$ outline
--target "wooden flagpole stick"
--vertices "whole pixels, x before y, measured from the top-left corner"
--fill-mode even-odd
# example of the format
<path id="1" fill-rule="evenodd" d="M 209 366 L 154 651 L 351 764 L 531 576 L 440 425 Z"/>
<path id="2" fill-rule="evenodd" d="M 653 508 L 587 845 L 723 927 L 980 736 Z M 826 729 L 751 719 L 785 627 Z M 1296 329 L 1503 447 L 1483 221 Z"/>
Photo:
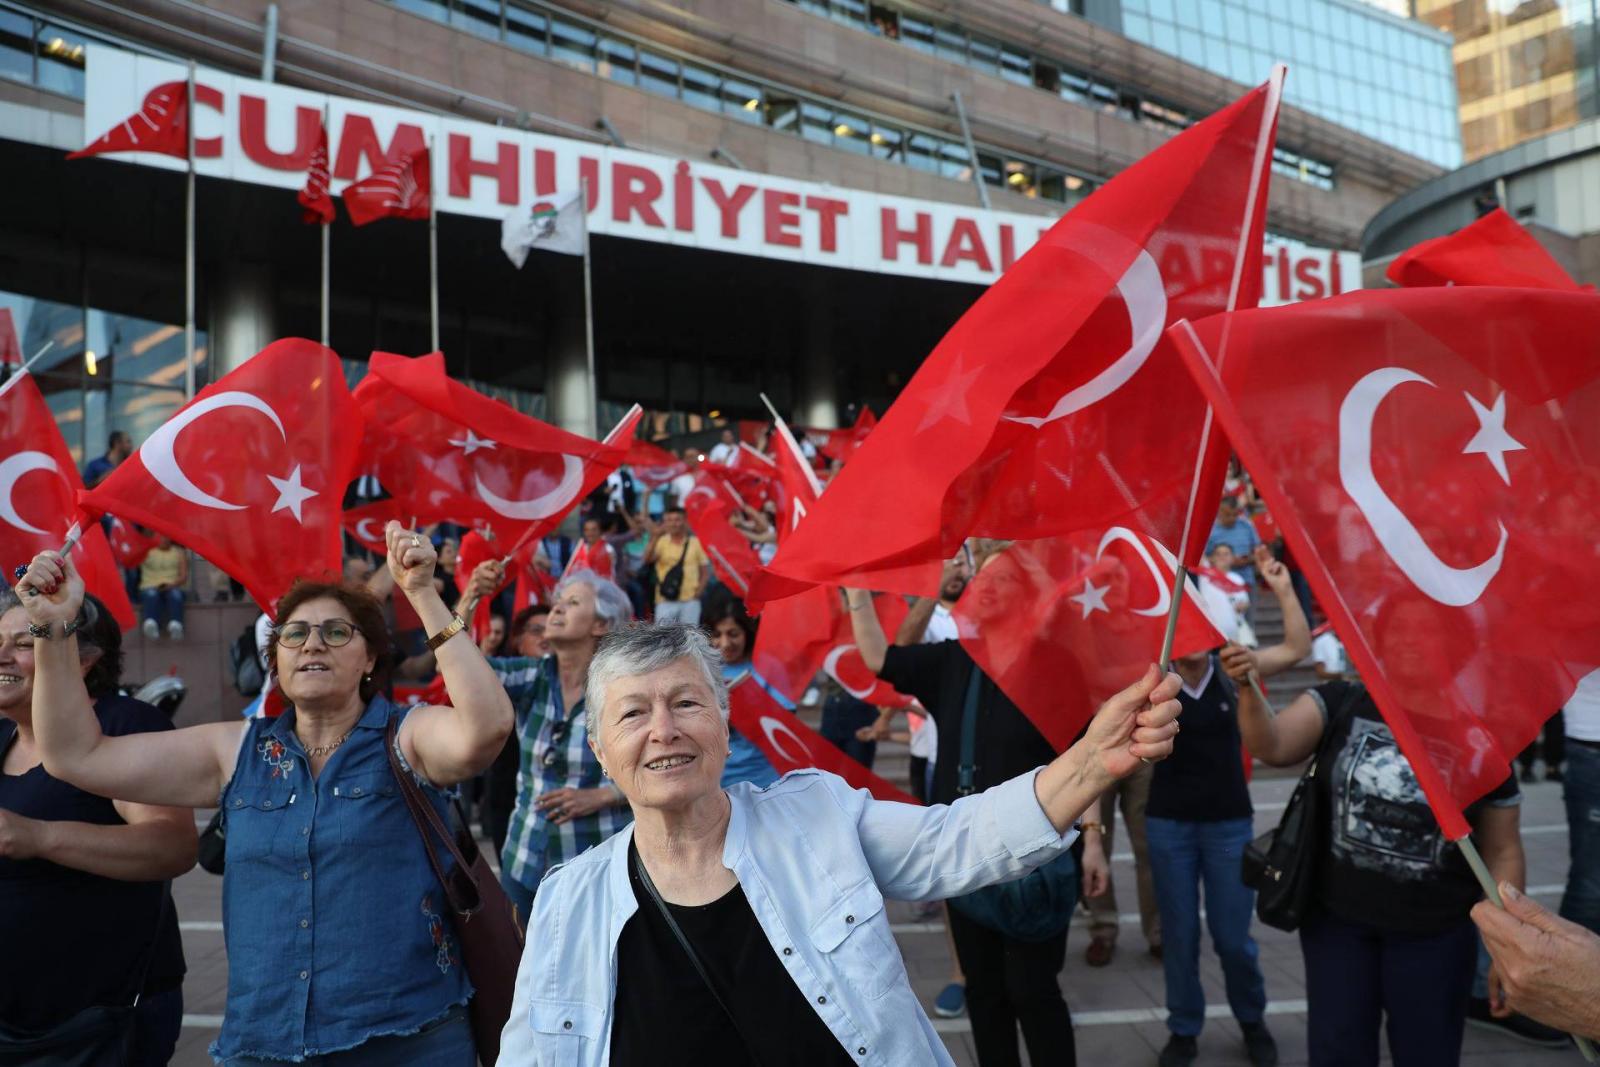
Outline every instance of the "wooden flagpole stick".
<path id="1" fill-rule="evenodd" d="M 1465 836 L 1454 841 L 1477 880 L 1487 899 L 1498 909 L 1505 910 L 1505 905 L 1499 887 L 1470 837 Z M 1587 1062 L 1592 1063 L 1600 1062 L 1600 1057 L 1591 1041 L 1587 1038 L 1574 1034 L 1572 1038 Z"/>
<path id="2" fill-rule="evenodd" d="M 195 349 L 195 290 L 196 286 L 195 243 L 196 220 L 195 122 L 196 64 L 191 60 L 188 65 L 188 72 L 185 122 L 187 142 L 186 222 L 185 257 L 185 353 L 184 376 L 186 400 L 193 400 L 196 392 L 196 380 L 194 363 Z"/>
<path id="3" fill-rule="evenodd" d="M 439 307 L 438 286 L 436 189 L 433 179 L 434 175 L 434 140 L 431 135 L 428 140 L 429 192 L 429 244 L 431 351 L 440 351 Z"/>
<path id="4" fill-rule="evenodd" d="M 4 383 L 0 383 L 0 395 L 4 395 L 14 383 L 28 373 L 31 369 L 54 345 L 54 341 L 46 341 L 44 345 L 31 357 L 18 368 Z"/>

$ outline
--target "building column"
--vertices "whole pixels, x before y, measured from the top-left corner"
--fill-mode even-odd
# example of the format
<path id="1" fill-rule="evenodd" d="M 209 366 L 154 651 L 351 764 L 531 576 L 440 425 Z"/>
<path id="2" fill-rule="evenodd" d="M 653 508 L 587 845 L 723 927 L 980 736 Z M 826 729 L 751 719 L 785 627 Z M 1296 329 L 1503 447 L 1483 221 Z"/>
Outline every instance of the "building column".
<path id="1" fill-rule="evenodd" d="M 839 409 L 832 308 L 826 282 L 819 278 L 812 278 L 806 288 L 807 292 L 799 378 L 796 391 L 795 417 L 800 425 L 816 429 L 833 429 L 839 427 Z"/>
<path id="2" fill-rule="evenodd" d="M 596 439 L 600 436 L 594 410 L 596 387 L 589 374 L 584 301 L 581 276 L 569 280 L 564 278 L 550 289 L 546 306 L 548 318 L 546 352 L 546 421 L 574 433 Z"/>
<path id="3" fill-rule="evenodd" d="M 231 263 L 209 279 L 210 301 L 206 321 L 208 328 L 207 344 L 210 369 L 209 380 L 215 381 L 235 369 L 277 339 L 273 280 L 270 268 L 258 264 Z"/>

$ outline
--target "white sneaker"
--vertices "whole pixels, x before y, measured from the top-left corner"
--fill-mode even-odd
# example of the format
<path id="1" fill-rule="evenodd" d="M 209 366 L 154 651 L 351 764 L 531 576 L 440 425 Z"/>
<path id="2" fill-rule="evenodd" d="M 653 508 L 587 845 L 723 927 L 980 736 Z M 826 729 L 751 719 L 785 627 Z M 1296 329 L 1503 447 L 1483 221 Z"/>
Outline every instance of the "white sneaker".
<path id="1" fill-rule="evenodd" d="M 182 623 L 174 620 L 169 622 L 167 629 L 167 634 L 170 639 L 175 640 L 181 640 L 184 636 L 184 628 Z"/>
<path id="2" fill-rule="evenodd" d="M 157 640 L 160 635 L 160 631 L 158 623 L 153 619 L 145 619 L 142 625 L 142 632 L 145 638 L 151 640 Z"/>

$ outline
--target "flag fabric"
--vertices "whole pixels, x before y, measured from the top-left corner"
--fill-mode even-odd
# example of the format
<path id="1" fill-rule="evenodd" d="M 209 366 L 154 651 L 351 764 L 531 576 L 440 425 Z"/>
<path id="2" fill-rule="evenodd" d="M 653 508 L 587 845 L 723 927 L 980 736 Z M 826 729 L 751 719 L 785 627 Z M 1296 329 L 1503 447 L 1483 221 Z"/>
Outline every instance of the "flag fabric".
<path id="1" fill-rule="evenodd" d="M 472 572 L 480 565 L 491 560 L 499 559 L 504 548 L 498 541 L 477 530 L 470 530 L 461 539 L 458 549 L 454 580 L 458 593 L 465 596 L 471 583 Z M 479 642 L 488 634 L 492 612 L 492 600 L 511 581 L 508 574 L 496 590 L 476 603 L 472 617 L 469 621 L 471 635 L 475 644 Z"/>
<path id="2" fill-rule="evenodd" d="M 1080 534 L 1013 543 L 976 574 L 953 611 L 963 647 L 1059 752 L 1069 747 L 1103 701 L 1141 675 L 1159 654 L 1170 606 L 1177 559 L 1166 547 L 1141 532 L 1119 526 Z M 1174 658 L 1223 645 L 1224 637 L 1205 614 L 1200 594 L 1191 581 L 1185 588 L 1173 650 Z"/>
<path id="3" fill-rule="evenodd" d="M 140 109 L 82 149 L 68 154 L 67 160 L 103 154 L 137 151 L 158 153 L 184 159 L 188 159 L 188 125 L 189 117 L 187 81 L 174 81 L 155 86 L 146 96 Z"/>
<path id="4" fill-rule="evenodd" d="M 811 440 L 819 452 L 831 460 L 848 461 L 877 424 L 877 418 L 870 408 L 862 406 L 852 427 L 827 430 L 808 429 L 803 431 L 804 435 Z"/>
<path id="5" fill-rule="evenodd" d="M 112 555 L 118 566 L 127 569 L 137 568 L 152 549 L 158 545 L 159 539 L 140 531 L 136 525 L 116 516 L 111 516 L 109 526 L 108 539 Z"/>
<path id="6" fill-rule="evenodd" d="M 595 441 L 541 422 L 450 378 L 441 353 L 414 358 L 374 351 L 367 374 L 354 391 L 368 426 L 362 446 L 362 469 L 372 469 L 403 512 L 489 526 L 509 546 L 542 537 L 618 466 L 627 453 L 627 439 L 615 445 Z"/>
<path id="7" fill-rule="evenodd" d="M 626 462 L 637 480 L 647 486 L 663 485 L 690 471 L 689 466 L 670 452 L 650 442 L 634 439 L 630 444 Z"/>
<path id="8" fill-rule="evenodd" d="M 690 528 L 700 540 L 719 578 L 743 599 L 747 595 L 751 579 L 760 568 L 760 559 L 745 536 L 730 524 L 737 509 L 724 481 L 703 469 L 710 464 L 704 464 L 698 470 L 693 487 L 682 502 Z"/>
<path id="9" fill-rule="evenodd" d="M 406 510 L 394 498 L 387 498 L 344 510 L 342 520 L 344 530 L 367 550 L 385 558 L 388 552 L 385 529 L 389 521 L 396 521 L 406 528 L 422 527 L 441 520 L 444 516 L 430 514 L 426 515 Z"/>
<path id="10" fill-rule="evenodd" d="M 779 489 L 779 545 L 796 529 L 815 506 L 822 494 L 823 488 L 814 470 L 802 451 L 797 439 L 783 420 L 777 419 L 773 439 L 773 467 Z"/>
<path id="11" fill-rule="evenodd" d="M 297 201 L 303 207 L 302 221 L 308 224 L 331 224 L 336 216 L 336 210 L 330 192 L 329 146 L 327 128 L 324 124 L 319 130 L 319 138 L 311 158 L 305 184 L 297 195 Z"/>
<path id="12" fill-rule="evenodd" d="M 431 206 L 430 154 L 427 147 L 401 153 L 388 161 L 370 176 L 347 186 L 341 195 L 352 224 L 362 226 L 383 218 L 396 218 L 422 220 L 429 218 Z"/>
<path id="13" fill-rule="evenodd" d="M 941 341 L 802 526 L 755 582 L 753 607 L 819 583 L 919 594 L 935 586 L 941 566 L 969 535 L 1030 539 L 1113 525 L 1136 525 L 1177 548 L 1193 501 L 1215 500 L 1223 477 L 1221 443 L 1212 440 L 1197 478 L 1196 451 L 1205 434 L 1206 406 L 1184 377 L 1161 331 L 1177 318 L 1254 305 L 1259 297 L 1263 228 L 1282 73 L 1173 138 L 1108 182 L 1059 221 L 968 310 Z"/>
<path id="14" fill-rule="evenodd" d="M 535 249 L 570 255 L 583 255 L 585 242 L 585 221 L 581 191 L 572 191 L 551 196 L 520 207 L 503 220 L 501 247 L 514 266 L 519 269 L 523 267 L 530 251 Z"/>
<path id="15" fill-rule="evenodd" d="M 29 562 L 39 551 L 59 551 L 71 526 L 78 523 L 83 531 L 71 554 L 88 591 L 105 603 L 123 629 L 133 628 L 136 618 L 104 532 L 97 523 L 80 523 L 78 495 L 82 488 L 81 478 L 52 413 L 31 374 L 20 374 L 0 387 L 0 557 L 9 572 L 14 565 Z"/>
<path id="16" fill-rule="evenodd" d="M 913 698 L 898 692 L 890 685 L 877 677 L 866 665 L 854 641 L 853 629 L 848 612 L 841 607 L 836 613 L 834 636 L 823 664 L 823 671 L 848 694 L 878 708 L 904 708 L 914 703 Z M 909 611 L 908 603 L 898 594 L 883 594 L 874 598 L 874 608 L 883 631 L 891 644 Z M 761 626 L 769 625 L 765 614 Z M 798 601 L 804 597 L 789 598 Z"/>
<path id="17" fill-rule="evenodd" d="M 615 554 L 611 546 L 602 538 L 592 545 L 588 542 L 580 540 L 570 558 L 563 576 L 579 571 L 590 571 L 598 577 L 615 581 Z"/>
<path id="18" fill-rule="evenodd" d="M 21 366 L 24 362 L 11 308 L 0 308 L 0 369 L 13 364 Z"/>
<path id="19" fill-rule="evenodd" d="M 1446 835 L 1456 840 L 1469 832 L 1462 810 L 1504 781 L 1514 758 L 1577 690 L 1600 691 L 1600 404 L 1600 295 L 1473 286 L 1369 291 L 1267 311 L 1244 312 L 1172 328 L 1186 364 L 1206 393 L 1407 759 Z"/>
<path id="20" fill-rule="evenodd" d="M 269 616 L 276 601 L 297 577 L 342 572 L 341 500 L 353 474 L 361 437 L 362 415 L 346 387 L 343 369 L 335 352 L 307 339 L 286 339 L 275 342 L 205 390 L 150 435 L 139 449 L 80 500 L 94 513 L 113 513 L 159 532 L 192 549 L 241 583 Z"/>
<path id="21" fill-rule="evenodd" d="M 1497 208 L 1452 234 L 1422 242 L 1397 256 L 1386 270 L 1387 279 L 1405 288 L 1454 285 L 1525 287 L 1578 291 L 1582 288 L 1527 230 L 1502 208 Z"/>
<path id="22" fill-rule="evenodd" d="M 780 774 L 802 768 L 816 768 L 839 775 L 855 788 L 868 789 L 876 799 L 916 804 L 916 799 L 846 755 L 789 711 L 782 708 L 747 671 L 729 685 L 730 726 L 757 746 Z"/>

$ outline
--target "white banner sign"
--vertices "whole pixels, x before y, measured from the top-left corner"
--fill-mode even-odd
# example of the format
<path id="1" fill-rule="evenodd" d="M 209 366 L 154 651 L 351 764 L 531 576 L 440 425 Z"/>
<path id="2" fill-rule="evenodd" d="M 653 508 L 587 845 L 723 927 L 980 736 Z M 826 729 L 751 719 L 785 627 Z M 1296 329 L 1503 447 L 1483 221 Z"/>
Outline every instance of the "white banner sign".
<path id="1" fill-rule="evenodd" d="M 195 118 L 196 168 L 201 175 L 290 189 L 302 186 L 326 108 L 329 120 L 331 188 L 335 195 L 398 152 L 429 145 L 436 211 L 502 220 L 519 206 L 575 189 L 587 178 L 590 233 L 833 267 L 989 285 L 1051 226 L 1052 218 L 872 193 L 560 138 L 302 90 L 203 68 L 197 74 Z M 152 89 L 187 77 L 186 67 L 92 43 L 88 47 L 84 134 L 91 141 L 138 110 Z M 1265 253 L 1263 305 L 1319 297 L 1359 286 L 1359 254 L 1270 242 Z M 147 152 L 106 157 L 174 170 L 184 169 L 184 161 Z"/>

